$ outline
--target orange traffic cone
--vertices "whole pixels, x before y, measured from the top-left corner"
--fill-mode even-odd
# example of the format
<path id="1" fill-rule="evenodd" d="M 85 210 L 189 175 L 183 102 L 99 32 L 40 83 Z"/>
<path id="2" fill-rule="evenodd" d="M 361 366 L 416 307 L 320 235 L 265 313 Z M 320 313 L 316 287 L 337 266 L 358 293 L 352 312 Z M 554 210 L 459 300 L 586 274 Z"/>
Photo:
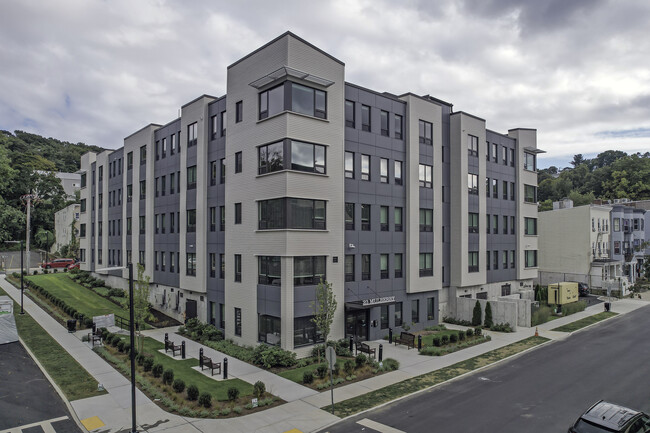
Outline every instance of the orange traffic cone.
<path id="1" fill-rule="evenodd" d="M 535 337 L 539 336 L 538 329 L 536 326 L 535 336 L 537 336 Z"/>

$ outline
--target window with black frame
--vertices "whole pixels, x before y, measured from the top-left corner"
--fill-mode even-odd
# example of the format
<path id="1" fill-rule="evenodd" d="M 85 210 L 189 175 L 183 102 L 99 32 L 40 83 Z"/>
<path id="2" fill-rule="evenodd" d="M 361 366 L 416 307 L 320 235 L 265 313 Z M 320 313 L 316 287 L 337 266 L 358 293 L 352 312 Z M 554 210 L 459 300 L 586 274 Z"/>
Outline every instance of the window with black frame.
<path id="1" fill-rule="evenodd" d="M 348 230 L 354 230 L 355 228 L 355 204 L 353 203 L 345 203 L 345 229 Z"/>
<path id="2" fill-rule="evenodd" d="M 345 280 L 346 282 L 350 282 L 355 281 L 355 256 L 353 255 L 346 255 L 345 258 Z"/>
<path id="3" fill-rule="evenodd" d="M 293 140 L 291 140 L 291 169 L 295 170 L 322 174 L 326 174 L 326 166 L 325 157 L 326 153 L 325 146 Z"/>
<path id="4" fill-rule="evenodd" d="M 281 342 L 281 321 L 279 317 L 267 315 L 259 315 L 258 326 L 258 340 L 267 344 L 280 346 Z"/>
<path id="5" fill-rule="evenodd" d="M 258 258 L 259 266 L 258 283 L 261 284 L 279 286 L 281 285 L 281 260 L 280 256 L 261 256 Z"/>
<path id="6" fill-rule="evenodd" d="M 277 142 L 262 146 L 259 147 L 259 162 L 258 173 L 261 174 L 283 170 L 284 168 L 284 142 L 282 141 Z"/>
<path id="7" fill-rule="evenodd" d="M 323 119 L 327 118 L 326 92 L 319 90 L 300 84 L 291 82 L 291 111 L 312 116 Z"/>
<path id="8" fill-rule="evenodd" d="M 294 347 L 297 347 L 315 344 L 324 341 L 323 336 L 313 322 L 313 316 L 302 317 L 294 318 Z"/>
<path id="9" fill-rule="evenodd" d="M 326 230 L 326 204 L 324 200 L 318 200 L 291 198 L 279 198 L 281 199 L 264 200 L 259 202 L 258 207 L 259 213 L 258 226 L 260 230 L 275 229 L 303 229 Z"/>
<path id="10" fill-rule="evenodd" d="M 294 286 L 316 285 L 325 280 L 326 278 L 326 256 L 298 256 L 294 258 Z"/>

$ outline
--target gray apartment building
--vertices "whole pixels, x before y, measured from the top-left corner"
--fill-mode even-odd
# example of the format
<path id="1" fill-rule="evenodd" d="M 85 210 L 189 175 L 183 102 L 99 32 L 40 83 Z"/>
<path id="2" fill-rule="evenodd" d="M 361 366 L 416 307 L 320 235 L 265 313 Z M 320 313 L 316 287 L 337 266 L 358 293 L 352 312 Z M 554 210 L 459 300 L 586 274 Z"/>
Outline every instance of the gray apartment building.
<path id="1" fill-rule="evenodd" d="M 331 283 L 338 302 L 331 338 L 350 336 L 363 340 L 376 339 L 406 326 L 417 329 L 439 323 L 445 315 L 453 315 L 457 296 L 489 299 L 531 288 L 537 275 L 536 130 L 514 129 L 502 134 L 486 129 L 486 120 L 463 112 L 454 112 L 451 104 L 429 96 L 383 94 L 345 81 L 345 63 L 288 32 L 227 67 L 227 97 L 202 96 L 182 106 L 180 117 L 164 125 L 150 124 L 124 139 L 124 148 L 82 156 L 81 249 L 82 269 L 90 270 L 141 262 L 151 280 L 152 304 L 176 319 L 196 317 L 224 330 L 226 337 L 243 344 L 271 343 L 301 353 L 321 338 L 311 320 L 316 285 L 322 278 Z M 108 278 L 114 286 L 125 287 L 126 271 L 111 271 Z"/>

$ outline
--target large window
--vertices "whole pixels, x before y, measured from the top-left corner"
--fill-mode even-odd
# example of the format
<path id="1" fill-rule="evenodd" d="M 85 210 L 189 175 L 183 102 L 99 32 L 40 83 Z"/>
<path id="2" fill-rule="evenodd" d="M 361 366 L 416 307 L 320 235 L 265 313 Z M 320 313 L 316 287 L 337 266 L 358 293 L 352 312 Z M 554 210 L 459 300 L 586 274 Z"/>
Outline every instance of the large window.
<path id="1" fill-rule="evenodd" d="M 396 253 L 394 256 L 394 277 L 397 278 L 401 278 L 402 276 L 402 253 Z"/>
<path id="2" fill-rule="evenodd" d="M 389 160 L 385 158 L 380 158 L 380 182 L 383 183 L 388 183 L 388 164 Z"/>
<path id="3" fill-rule="evenodd" d="M 389 327 L 389 305 L 381 305 L 380 308 L 380 329 L 388 329 Z"/>
<path id="4" fill-rule="evenodd" d="M 401 207 L 395 207 L 394 214 L 394 218 L 395 232 L 399 232 L 403 231 L 402 219 L 403 213 L 403 208 Z"/>
<path id="5" fill-rule="evenodd" d="M 259 94 L 259 119 L 261 120 L 275 115 L 283 111 L 284 111 L 284 84 L 282 84 Z"/>
<path id="6" fill-rule="evenodd" d="M 411 301 L 412 312 L 411 313 L 411 319 L 412 323 L 419 323 L 419 299 L 415 299 Z"/>
<path id="7" fill-rule="evenodd" d="M 361 257 L 361 279 L 364 280 L 370 280 L 371 278 L 371 255 L 369 254 L 362 254 Z"/>
<path id="8" fill-rule="evenodd" d="M 433 253 L 419 253 L 419 274 L 422 278 L 422 276 L 433 276 Z"/>
<path id="9" fill-rule="evenodd" d="M 140 147 L 140 165 L 145 165 L 146 163 L 147 150 L 146 145 L 144 145 Z M 100 176 L 99 181 L 101 181 L 102 167 L 100 167 L 99 174 Z"/>
<path id="10" fill-rule="evenodd" d="M 613 221 L 613 229 L 615 232 L 619 232 L 620 230 L 620 218 L 614 218 Z"/>
<path id="11" fill-rule="evenodd" d="M 363 231 L 367 231 L 371 230 L 371 206 L 368 204 L 361 204 L 361 230 Z"/>
<path id="12" fill-rule="evenodd" d="M 389 207 L 387 206 L 380 206 L 380 230 L 383 231 L 389 231 L 388 216 Z"/>
<path id="13" fill-rule="evenodd" d="M 388 254 L 380 254 L 380 278 L 383 279 L 388 279 L 389 277 L 388 262 Z"/>
<path id="14" fill-rule="evenodd" d="M 402 139 L 403 137 L 403 117 L 400 115 L 395 114 L 394 117 L 394 137 L 397 139 Z"/>
<path id="15" fill-rule="evenodd" d="M 536 203 L 537 201 L 537 187 L 525 184 L 524 187 L 524 202 L 529 203 Z"/>
<path id="16" fill-rule="evenodd" d="M 279 317 L 272 316 L 268 315 L 259 315 L 258 326 L 258 330 L 259 334 L 258 337 L 259 341 L 264 342 L 270 345 L 275 345 L 279 346 L 281 343 L 281 322 Z"/>
<path id="17" fill-rule="evenodd" d="M 127 155 L 127 170 L 131 170 L 133 167 L 133 152 L 128 152 Z"/>
<path id="18" fill-rule="evenodd" d="M 432 166 L 423 164 L 419 164 L 419 187 L 432 188 Z"/>
<path id="19" fill-rule="evenodd" d="M 189 147 L 193 146 L 197 144 L 198 129 L 198 125 L 197 122 L 195 122 L 189 125 L 188 124 L 187 131 L 188 136 L 187 139 L 187 147 Z"/>
<path id="20" fill-rule="evenodd" d="M 369 181 L 371 180 L 370 169 L 370 156 L 368 155 L 363 155 L 362 153 L 361 158 L 361 180 Z"/>
<path id="21" fill-rule="evenodd" d="M 86 199 L 81 199 L 80 202 L 80 212 L 82 213 L 86 212 Z"/>
<path id="22" fill-rule="evenodd" d="M 346 282 L 350 282 L 355 281 L 355 256 L 353 255 L 346 255 L 345 258 L 345 280 Z"/>
<path id="23" fill-rule="evenodd" d="M 468 215 L 468 232 L 471 233 L 478 233 L 479 231 L 479 214 L 477 213 L 469 212 Z"/>
<path id="24" fill-rule="evenodd" d="M 354 177 L 354 153 L 352 152 L 347 152 L 346 150 L 345 155 L 345 177 L 348 178 L 353 179 Z"/>
<path id="25" fill-rule="evenodd" d="M 239 173 L 242 172 L 243 166 L 242 152 L 241 151 L 235 153 L 235 173 Z"/>
<path id="26" fill-rule="evenodd" d="M 241 224 L 242 218 L 242 203 L 235 203 L 234 207 L 235 211 L 234 224 Z"/>
<path id="27" fill-rule="evenodd" d="M 324 230 L 326 227 L 326 204 L 324 200 L 318 200 L 291 198 L 281 198 L 279 199 L 265 200 L 259 202 L 259 229 L 311 229 Z"/>
<path id="28" fill-rule="evenodd" d="M 196 254 L 194 253 L 187 253 L 186 256 L 186 275 L 191 276 L 195 276 L 196 274 Z"/>
<path id="29" fill-rule="evenodd" d="M 537 250 L 525 250 L 525 267 L 529 268 L 530 267 L 537 267 Z"/>
<path id="30" fill-rule="evenodd" d="M 384 136 L 389 136 L 389 115 L 388 111 L 380 110 L 380 125 L 381 135 Z"/>
<path id="31" fill-rule="evenodd" d="M 281 284 L 281 260 L 280 256 L 259 256 L 259 271 L 258 280 L 259 284 L 273 285 L 280 286 Z"/>
<path id="32" fill-rule="evenodd" d="M 536 170 L 536 155 L 531 153 L 525 152 L 524 153 L 524 168 L 525 170 L 534 171 Z"/>
<path id="33" fill-rule="evenodd" d="M 398 302 L 395 304 L 394 317 L 394 322 L 395 327 L 403 326 L 402 325 L 403 321 L 402 312 L 402 302 Z"/>
<path id="34" fill-rule="evenodd" d="M 525 235 L 537 235 L 537 220 L 538 219 L 534 218 L 525 217 L 524 220 L 525 231 Z"/>
<path id="35" fill-rule="evenodd" d="M 325 91 L 318 90 L 310 87 L 295 83 L 291 83 L 291 110 L 298 113 L 305 114 L 324 119 L 327 118 L 326 95 Z"/>
<path id="36" fill-rule="evenodd" d="M 469 252 L 468 253 L 468 272 L 478 272 L 479 270 L 479 253 L 476 251 L 471 251 Z"/>
<path id="37" fill-rule="evenodd" d="M 419 120 L 419 143 L 431 145 L 432 143 L 432 123 L 421 120 Z"/>
<path id="38" fill-rule="evenodd" d="M 142 200 L 146 198 L 146 182 L 147 181 L 143 180 L 141 181 L 140 182 L 140 199 Z M 101 201 L 101 193 L 100 195 L 100 203 Z M 101 205 L 100 206 L 101 208 Z"/>
<path id="39" fill-rule="evenodd" d="M 397 185 L 402 185 L 403 181 L 402 172 L 402 161 L 394 161 L 394 183 Z"/>
<path id="40" fill-rule="evenodd" d="M 316 285 L 326 278 L 326 256 L 304 256 L 302 257 L 294 257 L 294 286 Z"/>
<path id="41" fill-rule="evenodd" d="M 347 127 L 355 128 L 355 102 L 347 100 L 345 102 L 345 122 Z"/>
<path id="42" fill-rule="evenodd" d="M 187 232 L 195 232 L 196 230 L 196 209 L 190 209 L 192 210 L 187 210 Z"/>
<path id="43" fill-rule="evenodd" d="M 188 167 L 187 170 L 187 189 L 189 190 L 194 189 L 196 188 L 197 176 L 197 167 L 195 164 L 194 166 Z"/>
<path id="44" fill-rule="evenodd" d="M 468 193 L 478 195 L 479 191 L 478 176 L 477 174 L 468 173 Z"/>
<path id="45" fill-rule="evenodd" d="M 435 318 L 435 310 L 436 312 L 435 305 L 435 298 L 433 297 L 429 297 L 431 298 L 427 298 L 427 320 L 434 320 Z"/>
<path id="46" fill-rule="evenodd" d="M 361 112 L 362 130 L 370 132 L 371 130 L 371 124 L 370 107 L 366 105 L 361 105 Z"/>
<path id="47" fill-rule="evenodd" d="M 355 204 L 353 203 L 345 203 L 345 229 L 348 230 L 354 230 L 355 228 Z"/>
<path id="48" fill-rule="evenodd" d="M 468 152 L 469 156 L 473 156 L 478 157 L 478 137 L 472 135 L 468 135 L 467 146 L 468 144 Z"/>
<path id="49" fill-rule="evenodd" d="M 315 344 L 321 342 L 324 340 L 322 335 L 318 329 L 314 324 L 313 320 L 313 316 L 294 318 L 294 347 L 298 347 L 302 346 Z"/>
<path id="50" fill-rule="evenodd" d="M 235 122 L 238 123 L 242 122 L 243 118 L 243 101 L 238 101 L 237 103 L 236 101 L 235 112 Z"/>
<path id="51" fill-rule="evenodd" d="M 433 226 L 432 222 L 433 214 L 433 209 L 428 209 L 420 208 L 419 213 L 419 220 L 420 232 L 433 232 L 432 228 Z"/>
<path id="52" fill-rule="evenodd" d="M 325 173 L 325 146 L 291 140 L 291 161 L 292 169 L 302 171 L 318 173 Z"/>

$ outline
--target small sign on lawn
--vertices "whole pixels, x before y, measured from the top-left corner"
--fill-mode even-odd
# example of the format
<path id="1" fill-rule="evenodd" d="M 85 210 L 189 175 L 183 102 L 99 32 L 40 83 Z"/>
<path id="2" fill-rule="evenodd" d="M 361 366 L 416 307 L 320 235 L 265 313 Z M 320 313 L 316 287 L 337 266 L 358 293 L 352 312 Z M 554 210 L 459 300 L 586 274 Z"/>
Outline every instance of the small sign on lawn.
<path id="1" fill-rule="evenodd" d="M 259 407 L 258 406 L 258 400 L 257 398 L 253 398 L 251 402 L 253 408 Z"/>

